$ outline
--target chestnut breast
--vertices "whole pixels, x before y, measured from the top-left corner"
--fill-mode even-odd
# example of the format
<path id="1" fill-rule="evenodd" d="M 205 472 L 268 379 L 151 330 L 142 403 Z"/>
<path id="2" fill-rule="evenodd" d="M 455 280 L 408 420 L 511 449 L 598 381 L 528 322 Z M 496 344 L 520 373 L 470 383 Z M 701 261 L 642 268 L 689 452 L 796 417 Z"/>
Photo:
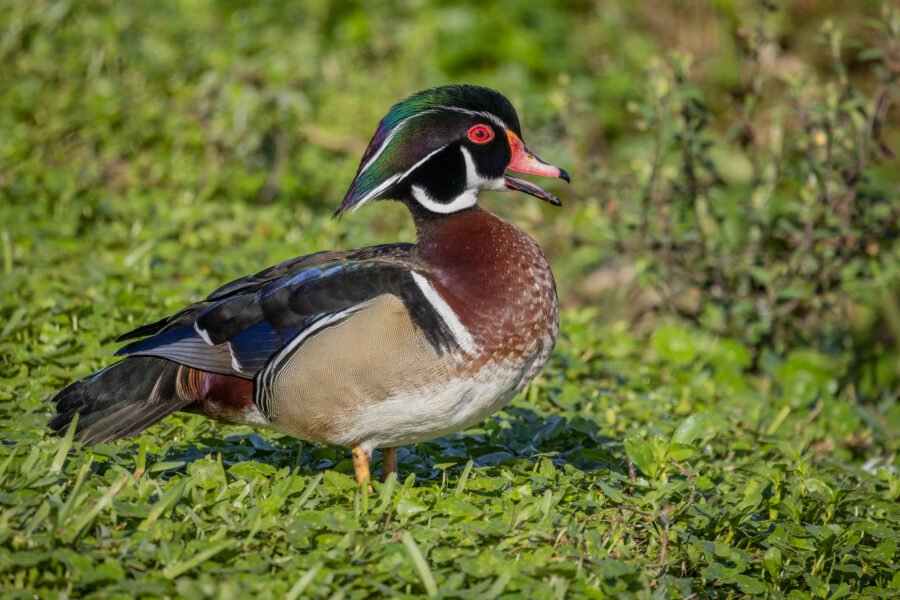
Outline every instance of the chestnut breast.
<path id="1" fill-rule="evenodd" d="M 554 279 L 544 255 L 537 243 L 517 227 L 490 213 L 477 207 L 420 224 L 416 256 L 436 277 L 435 287 L 455 312 L 486 356 L 524 358 L 537 350 L 536 343 L 553 344 L 558 332 L 558 302 Z"/>

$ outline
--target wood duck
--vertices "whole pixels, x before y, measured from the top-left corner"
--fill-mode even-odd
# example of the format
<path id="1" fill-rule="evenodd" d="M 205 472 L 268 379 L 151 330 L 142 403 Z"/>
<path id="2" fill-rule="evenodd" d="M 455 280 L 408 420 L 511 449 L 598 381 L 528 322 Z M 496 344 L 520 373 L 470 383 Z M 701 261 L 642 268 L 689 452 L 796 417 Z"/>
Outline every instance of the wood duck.
<path id="1" fill-rule="evenodd" d="M 510 171 L 570 180 L 566 172 L 539 159 L 526 148 L 515 109 L 501 93 L 481 87 L 456 85 L 424 90 L 396 104 L 380 122 L 336 216 L 383 198 L 400 201 L 408 207 L 417 228 L 417 244 L 390 244 L 345 251 L 325 251 L 293 259 L 229 283 L 177 313 L 124 334 L 117 341 L 133 340 L 116 353 L 127 358 L 63 389 L 55 398 L 57 413 L 48 426 L 62 434 L 78 414 L 76 437 L 88 444 L 107 442 L 137 433 L 177 410 L 199 413 L 227 423 L 265 426 L 305 440 L 351 447 L 357 481 L 368 482 L 371 451 L 383 448 L 382 478 L 396 470 L 396 447 L 428 440 L 472 426 L 505 405 L 546 364 L 558 334 L 558 303 L 553 275 L 539 246 L 517 227 L 477 206 L 479 191 L 521 191 L 558 206 L 561 201 L 533 184 L 506 174 Z"/>

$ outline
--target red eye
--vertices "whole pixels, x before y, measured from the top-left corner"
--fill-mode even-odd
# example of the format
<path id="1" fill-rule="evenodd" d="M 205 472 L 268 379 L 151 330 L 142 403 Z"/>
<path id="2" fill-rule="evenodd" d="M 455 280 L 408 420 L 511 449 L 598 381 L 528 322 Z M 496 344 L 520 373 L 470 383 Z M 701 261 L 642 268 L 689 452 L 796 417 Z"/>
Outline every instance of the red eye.
<path id="1" fill-rule="evenodd" d="M 494 137 L 494 133 L 492 129 L 486 125 L 480 124 L 472 127 L 468 130 L 467 135 L 468 139 L 474 143 L 479 144 L 485 144 L 491 141 Z"/>

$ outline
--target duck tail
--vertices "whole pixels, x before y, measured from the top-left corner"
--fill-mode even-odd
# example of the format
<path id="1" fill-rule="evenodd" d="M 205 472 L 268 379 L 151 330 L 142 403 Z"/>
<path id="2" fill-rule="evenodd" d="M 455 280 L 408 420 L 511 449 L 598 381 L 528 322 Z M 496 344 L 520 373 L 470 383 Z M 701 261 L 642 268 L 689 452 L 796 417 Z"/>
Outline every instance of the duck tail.
<path id="1" fill-rule="evenodd" d="M 194 401 L 194 395 L 189 392 L 188 380 L 191 369 L 167 359 L 145 356 L 127 358 L 68 386 L 54 397 L 57 413 L 48 424 L 58 435 L 64 433 L 78 414 L 75 437 L 87 444 L 110 442 L 141 431 Z"/>

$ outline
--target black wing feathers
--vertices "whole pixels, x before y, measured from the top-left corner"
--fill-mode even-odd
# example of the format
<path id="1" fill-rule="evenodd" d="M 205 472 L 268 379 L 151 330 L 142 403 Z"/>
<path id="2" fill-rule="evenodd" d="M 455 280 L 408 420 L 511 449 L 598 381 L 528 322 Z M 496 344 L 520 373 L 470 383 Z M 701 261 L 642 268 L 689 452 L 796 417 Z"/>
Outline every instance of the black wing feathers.
<path id="1" fill-rule="evenodd" d="M 323 317 L 340 312 L 386 293 L 395 295 L 402 299 L 413 320 L 440 354 L 456 347 L 455 338 L 411 276 L 416 267 L 409 259 L 412 245 L 396 244 L 343 252 L 323 252 L 291 260 L 224 285 L 202 301 L 170 317 L 138 328 L 118 339 L 128 340 L 144 336 L 152 336 L 131 343 L 120 350 L 118 355 L 139 355 L 164 357 L 202 370 L 251 378 L 296 335 Z"/>
<path id="2" fill-rule="evenodd" d="M 77 413 L 79 417 L 75 436 L 87 444 L 107 442 L 138 432 L 189 404 L 193 400 L 178 392 L 179 364 L 161 358 L 145 357 L 134 357 L 123 360 L 65 388 L 54 399 L 58 413 L 49 421 L 49 426 L 58 433 L 63 433 Z"/>

